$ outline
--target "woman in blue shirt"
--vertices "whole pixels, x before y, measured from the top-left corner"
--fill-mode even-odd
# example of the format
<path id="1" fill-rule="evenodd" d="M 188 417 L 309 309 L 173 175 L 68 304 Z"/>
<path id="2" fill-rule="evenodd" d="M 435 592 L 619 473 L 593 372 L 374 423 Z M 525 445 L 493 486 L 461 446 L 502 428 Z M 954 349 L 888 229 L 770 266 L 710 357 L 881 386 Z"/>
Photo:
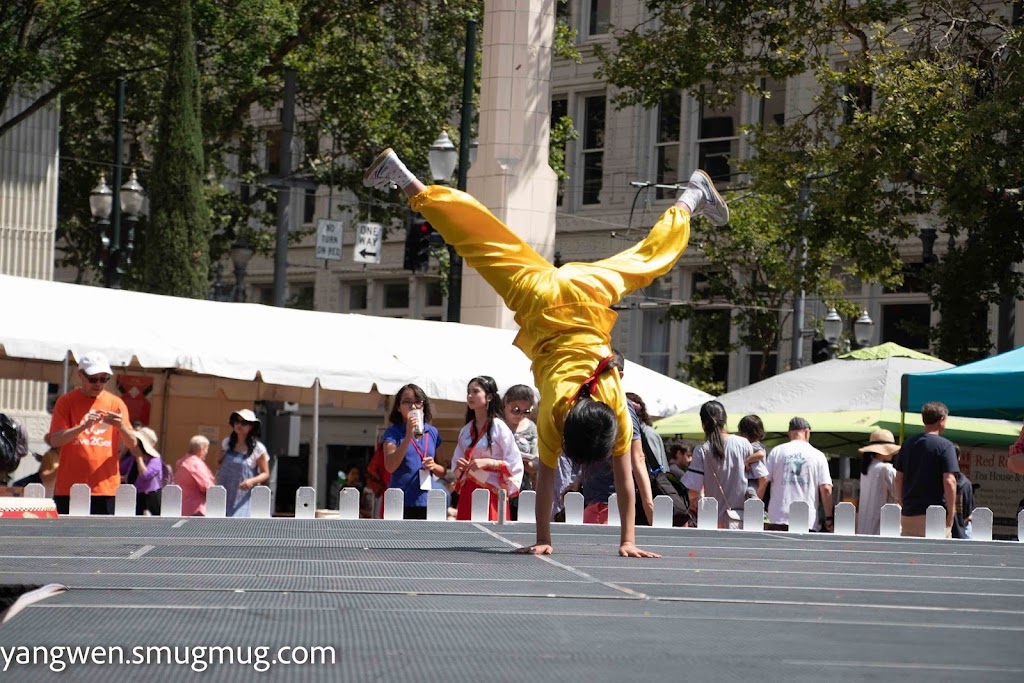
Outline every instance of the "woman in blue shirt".
<path id="1" fill-rule="evenodd" d="M 432 477 L 443 477 L 447 469 L 434 460 L 436 450 L 442 441 L 436 428 L 430 424 L 432 417 L 430 403 L 423 390 L 415 384 L 406 384 L 396 394 L 389 418 L 391 423 L 382 438 L 385 468 L 391 473 L 389 488 L 401 489 L 404 493 L 404 519 L 425 519 L 428 494 L 433 484 Z M 422 419 L 422 437 L 414 437 L 416 419 Z"/>

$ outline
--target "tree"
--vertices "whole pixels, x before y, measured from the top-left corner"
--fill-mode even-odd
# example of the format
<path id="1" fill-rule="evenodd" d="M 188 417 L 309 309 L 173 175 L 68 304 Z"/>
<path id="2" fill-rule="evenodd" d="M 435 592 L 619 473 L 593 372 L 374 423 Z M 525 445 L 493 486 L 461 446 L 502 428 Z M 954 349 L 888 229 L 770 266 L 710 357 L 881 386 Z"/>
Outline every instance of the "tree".
<path id="1" fill-rule="evenodd" d="M 1004 6 L 989 8 L 967 0 L 850 3 L 844 0 L 753 1 L 749 3 L 647 1 L 654 20 L 617 33 L 615 51 L 601 52 L 601 74 L 620 89 L 617 104 L 655 107 L 666 94 L 681 89 L 709 106 L 731 102 L 740 91 L 765 96 L 764 80 L 800 77 L 817 91 L 813 105 L 780 126 L 747 127 L 754 157 L 734 162 L 750 179 L 748 191 L 771 210 L 769 215 L 740 210 L 727 231 L 698 234 L 712 267 L 711 291 L 735 303 L 743 341 L 766 355 L 774 349 L 781 324 L 765 325 L 765 314 L 802 289 L 840 305 L 847 279 L 893 284 L 901 278 L 898 244 L 917 233 L 920 220 L 941 216 L 950 235 L 970 234 L 973 238 L 959 240 L 944 261 L 932 267 L 933 299 L 944 321 L 934 332 L 938 353 L 955 363 L 988 353 L 987 332 L 966 334 L 959 321 L 977 321 L 982 308 L 1002 296 L 1024 296 L 1019 275 L 1011 274 L 1007 265 L 1024 260 L 1022 240 L 1007 239 L 1022 224 L 1020 203 L 995 198 L 992 188 L 1018 187 L 1024 170 L 1021 155 L 1021 28 Z M 808 176 L 811 213 L 801 222 L 798 189 Z M 799 257 L 806 240 L 806 262 Z"/>
<path id="2" fill-rule="evenodd" d="M 199 84 L 192 28 L 191 0 L 178 0 L 178 14 L 174 19 L 175 30 L 172 42 L 157 136 L 157 143 L 150 182 L 152 201 L 150 225 L 143 257 L 143 288 L 149 292 L 204 299 L 208 290 L 210 218 L 202 182 L 205 171 L 199 111 Z"/>
<path id="3" fill-rule="evenodd" d="M 255 105 L 271 111 L 280 103 L 285 67 L 298 71 L 300 114 L 311 124 L 304 133 L 334 141 L 330 153 L 308 155 L 296 174 L 352 191 L 368 206 L 369 196 L 359 183 L 362 168 L 382 146 L 393 145 L 416 170 L 426 171 L 426 149 L 456 108 L 461 85 L 465 21 L 482 14 L 482 0 L 419 0 L 407 3 L 357 0 L 192 0 L 199 75 L 208 200 L 215 230 L 208 246 L 215 261 L 241 230 L 274 224 L 263 203 L 273 195 L 259 168 L 234 165 L 235 157 L 253 155 L 266 144 L 266 131 L 254 126 L 249 114 Z M 58 227 L 63 263 L 84 272 L 93 267 L 92 233 L 86 199 L 99 171 L 109 166 L 113 80 L 126 76 L 131 164 L 138 166 L 142 184 L 152 191 L 149 173 L 152 146 L 169 56 L 167 50 L 175 23 L 161 0 L 82 0 L 75 2 L 15 0 L 0 9 L 0 105 L 13 101 L 12 92 L 29 98 L 23 109 L 0 127 L 0 135 L 20 124 L 33 109 L 59 100 L 62 111 L 61 149 L 62 155 Z M 374 218 L 397 216 L 399 202 L 381 202 L 377 196 Z M 266 250 L 273 241 L 258 227 L 251 236 L 258 250 Z M 254 190 L 244 198 L 224 187 L 239 179 Z M 129 286 L 139 286 L 139 273 L 129 273 Z"/>

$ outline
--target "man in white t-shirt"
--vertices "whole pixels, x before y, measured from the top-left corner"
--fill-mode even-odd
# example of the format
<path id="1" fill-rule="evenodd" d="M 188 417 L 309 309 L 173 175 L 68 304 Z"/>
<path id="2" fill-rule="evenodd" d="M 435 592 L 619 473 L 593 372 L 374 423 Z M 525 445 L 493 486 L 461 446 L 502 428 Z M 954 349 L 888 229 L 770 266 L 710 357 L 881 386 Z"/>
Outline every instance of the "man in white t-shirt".
<path id="1" fill-rule="evenodd" d="M 789 424 L 789 442 L 777 446 L 770 451 L 767 457 L 768 480 L 771 484 L 768 517 L 771 524 L 788 525 L 790 505 L 795 501 L 806 501 L 812 512 L 812 530 L 819 531 L 823 528 L 817 514 L 819 495 L 825 512 L 824 531 L 833 531 L 833 514 L 832 483 L 826 456 L 809 443 L 811 428 L 807 420 L 800 417 L 793 417 Z"/>

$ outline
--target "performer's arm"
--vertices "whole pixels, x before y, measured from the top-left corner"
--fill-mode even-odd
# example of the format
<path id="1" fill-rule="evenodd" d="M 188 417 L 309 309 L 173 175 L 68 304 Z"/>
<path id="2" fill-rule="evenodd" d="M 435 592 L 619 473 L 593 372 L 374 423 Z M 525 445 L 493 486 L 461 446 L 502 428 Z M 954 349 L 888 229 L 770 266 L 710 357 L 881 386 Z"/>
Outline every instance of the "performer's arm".
<path id="1" fill-rule="evenodd" d="M 660 555 L 639 549 L 635 544 L 635 499 L 633 487 L 632 464 L 632 458 L 625 455 L 612 457 L 612 466 L 618 503 L 620 519 L 620 545 L 619 552 L 620 556 L 631 557 L 656 558 Z"/>
<path id="2" fill-rule="evenodd" d="M 653 496 L 644 452 L 641 441 L 638 439 L 631 442 L 631 448 L 632 474 L 636 488 L 639 492 L 641 502 L 647 518 L 648 526 L 653 524 L 654 509 Z"/>
<path id="3" fill-rule="evenodd" d="M 538 472 L 536 484 L 536 499 L 535 503 L 536 525 L 536 543 L 532 546 L 518 549 L 516 552 L 544 555 L 552 553 L 551 538 L 551 519 L 554 496 L 554 483 L 555 471 L 541 460 L 538 464 Z"/>

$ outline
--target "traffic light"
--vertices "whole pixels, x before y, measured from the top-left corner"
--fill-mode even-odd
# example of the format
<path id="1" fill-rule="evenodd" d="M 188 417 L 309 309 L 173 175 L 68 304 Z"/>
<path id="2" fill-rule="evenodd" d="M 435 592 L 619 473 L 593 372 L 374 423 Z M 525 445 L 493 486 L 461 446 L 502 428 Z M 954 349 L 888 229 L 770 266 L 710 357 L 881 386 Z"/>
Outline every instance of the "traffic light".
<path id="1" fill-rule="evenodd" d="M 414 272 L 424 272 L 428 271 L 431 245 L 432 241 L 431 236 L 436 232 L 428 222 L 420 214 L 413 214 L 408 228 L 405 247 L 404 268 Z"/>

